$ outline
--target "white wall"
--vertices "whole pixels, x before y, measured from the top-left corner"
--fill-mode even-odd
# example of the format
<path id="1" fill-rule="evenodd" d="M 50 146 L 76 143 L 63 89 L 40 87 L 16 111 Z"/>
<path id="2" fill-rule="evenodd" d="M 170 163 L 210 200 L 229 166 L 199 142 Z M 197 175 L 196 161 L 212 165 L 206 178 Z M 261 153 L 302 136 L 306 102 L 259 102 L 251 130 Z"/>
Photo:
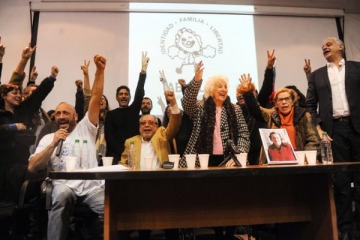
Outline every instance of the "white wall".
<path id="1" fill-rule="evenodd" d="M 22 49 L 30 42 L 31 38 L 31 27 L 30 20 L 29 1 L 25 0 L 0 0 L 0 29 L 1 43 L 6 46 L 6 50 L 3 62 L 2 83 L 7 82 L 10 76 L 13 69 L 14 69 L 20 58 Z"/>
<path id="2" fill-rule="evenodd" d="M 345 36 L 345 41 L 347 60 L 360 61 L 360 33 L 359 29 L 360 19 L 360 15 L 358 14 L 347 14 L 345 18 L 345 26 L 344 30 Z"/>

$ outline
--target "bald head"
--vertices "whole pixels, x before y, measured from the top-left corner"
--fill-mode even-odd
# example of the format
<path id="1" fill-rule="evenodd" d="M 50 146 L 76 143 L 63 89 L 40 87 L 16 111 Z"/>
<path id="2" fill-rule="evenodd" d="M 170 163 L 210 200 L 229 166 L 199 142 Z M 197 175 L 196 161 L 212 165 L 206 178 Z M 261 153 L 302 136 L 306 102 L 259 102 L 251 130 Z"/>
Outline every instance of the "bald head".
<path id="1" fill-rule="evenodd" d="M 55 121 L 57 124 L 59 128 L 61 128 L 66 129 L 69 133 L 73 131 L 76 125 L 76 124 L 78 117 L 76 112 L 74 106 L 65 102 L 62 102 L 56 107 L 54 115 L 55 119 Z"/>
<path id="2" fill-rule="evenodd" d="M 55 110 L 55 111 L 59 108 L 67 108 L 74 113 L 76 113 L 75 107 L 72 105 L 66 102 L 62 102 L 58 104 Z"/>

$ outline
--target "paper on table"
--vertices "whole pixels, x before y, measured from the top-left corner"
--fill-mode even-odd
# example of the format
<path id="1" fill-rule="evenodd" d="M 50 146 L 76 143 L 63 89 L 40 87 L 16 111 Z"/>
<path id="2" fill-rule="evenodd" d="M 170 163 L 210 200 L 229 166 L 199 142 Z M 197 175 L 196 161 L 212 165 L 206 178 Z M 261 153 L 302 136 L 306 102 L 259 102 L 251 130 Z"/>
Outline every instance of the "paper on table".
<path id="1" fill-rule="evenodd" d="M 110 172 L 123 171 L 130 170 L 129 168 L 123 165 L 110 165 L 112 166 L 107 166 L 97 167 L 89 169 L 86 169 L 87 172 Z"/>

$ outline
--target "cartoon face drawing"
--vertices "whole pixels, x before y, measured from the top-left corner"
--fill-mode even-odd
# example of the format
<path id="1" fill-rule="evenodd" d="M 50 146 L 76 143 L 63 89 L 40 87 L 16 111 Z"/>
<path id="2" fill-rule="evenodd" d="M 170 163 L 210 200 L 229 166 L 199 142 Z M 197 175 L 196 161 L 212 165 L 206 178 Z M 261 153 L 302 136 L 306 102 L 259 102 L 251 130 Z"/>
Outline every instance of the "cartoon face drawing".
<path id="1" fill-rule="evenodd" d="M 180 38 L 179 47 L 185 49 L 189 52 L 199 51 L 201 47 L 201 41 L 200 36 L 196 35 L 193 35 L 196 33 L 186 31 L 182 33 Z"/>
<path id="2" fill-rule="evenodd" d="M 189 65 L 195 67 L 197 63 L 196 60 L 197 57 L 215 57 L 216 53 L 216 48 L 212 47 L 213 46 L 208 45 L 204 47 L 202 41 L 201 36 L 194 31 L 185 27 L 178 30 L 175 39 L 175 44 L 170 46 L 168 49 L 168 56 L 173 59 L 178 58 L 183 60 L 180 67 L 176 68 L 176 72 L 179 74 L 182 73 L 183 66 Z"/>

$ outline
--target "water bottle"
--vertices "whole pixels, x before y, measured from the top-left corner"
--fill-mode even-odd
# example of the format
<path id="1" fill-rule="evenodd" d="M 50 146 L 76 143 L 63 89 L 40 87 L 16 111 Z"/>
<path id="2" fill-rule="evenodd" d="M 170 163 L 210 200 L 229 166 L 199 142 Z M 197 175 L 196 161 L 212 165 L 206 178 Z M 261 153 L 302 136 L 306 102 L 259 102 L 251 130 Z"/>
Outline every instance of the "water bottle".
<path id="1" fill-rule="evenodd" d="M 81 164 L 81 150 L 80 141 L 79 139 L 75 139 L 75 144 L 73 150 L 73 155 L 77 157 L 77 162 L 76 166 L 77 164 L 76 168 L 80 168 Z"/>
<path id="2" fill-rule="evenodd" d="M 136 153 L 135 148 L 133 140 L 131 143 L 130 141 L 130 146 L 128 156 L 128 164 L 129 168 L 133 169 L 135 168 L 136 158 Z"/>
<path id="3" fill-rule="evenodd" d="M 89 155 L 89 150 L 87 142 L 87 140 L 83 140 L 83 143 L 81 149 L 81 168 L 84 169 L 88 169 L 89 167 L 89 160 L 90 162 Z"/>
<path id="4" fill-rule="evenodd" d="M 100 151 L 97 155 L 97 158 L 98 166 L 103 166 L 102 155 L 102 154 Z"/>
<path id="5" fill-rule="evenodd" d="M 323 164 L 332 164 L 333 162 L 333 158 L 331 145 L 331 141 L 330 141 L 326 132 L 323 132 L 322 135 L 322 139 L 320 144 L 321 150 L 321 157 Z"/>

